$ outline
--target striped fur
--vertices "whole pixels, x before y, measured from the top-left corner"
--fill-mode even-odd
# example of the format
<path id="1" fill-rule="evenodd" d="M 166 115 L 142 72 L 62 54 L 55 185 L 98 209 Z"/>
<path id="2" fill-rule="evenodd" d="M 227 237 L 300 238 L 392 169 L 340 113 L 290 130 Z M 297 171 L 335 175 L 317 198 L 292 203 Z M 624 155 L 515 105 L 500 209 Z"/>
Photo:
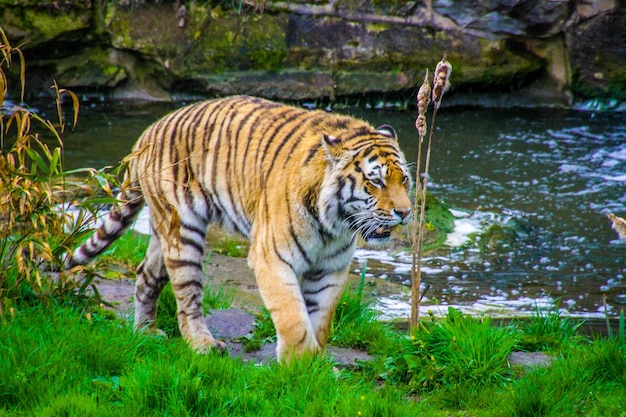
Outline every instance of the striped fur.
<path id="1" fill-rule="evenodd" d="M 193 347 L 199 350 L 224 347 L 207 329 L 201 306 L 202 292 L 201 278 L 205 247 L 205 233 L 209 223 L 216 223 L 251 238 L 248 262 L 256 276 L 260 292 L 276 326 L 278 337 L 277 356 L 282 359 L 323 348 L 327 341 L 334 310 L 345 283 L 358 233 L 373 241 L 386 240 L 389 228 L 407 221 L 411 210 L 409 172 L 393 131 L 389 126 L 375 129 L 363 121 L 320 111 L 309 111 L 252 97 L 237 96 L 193 104 L 176 111 L 153 124 L 142 134 L 129 157 L 125 182 L 119 198 L 126 203 L 113 210 L 96 233 L 66 260 L 67 267 L 88 262 L 108 246 L 130 223 L 145 201 L 150 209 L 153 234 L 147 255 L 138 269 L 135 296 L 135 327 L 155 328 L 156 302 L 163 287 L 170 279 L 177 299 L 179 324 L 183 335 Z"/>

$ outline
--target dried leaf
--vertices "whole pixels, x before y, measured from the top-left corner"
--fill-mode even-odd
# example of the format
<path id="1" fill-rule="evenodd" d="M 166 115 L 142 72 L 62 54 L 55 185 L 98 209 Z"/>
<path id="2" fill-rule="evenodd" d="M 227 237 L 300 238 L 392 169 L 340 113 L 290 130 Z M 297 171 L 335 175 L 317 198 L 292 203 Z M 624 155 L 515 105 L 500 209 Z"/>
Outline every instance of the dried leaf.
<path id="1" fill-rule="evenodd" d="M 78 96 L 73 92 L 69 90 L 65 89 L 59 89 L 59 94 L 67 93 L 72 98 L 74 116 L 73 123 L 73 127 L 75 127 L 77 123 L 78 119 L 80 103 Z"/>
<path id="2" fill-rule="evenodd" d="M 171 213 L 169 229 L 168 238 L 174 246 L 177 246 L 179 241 L 179 232 L 181 224 L 181 220 L 177 211 L 174 207 L 171 207 Z"/>

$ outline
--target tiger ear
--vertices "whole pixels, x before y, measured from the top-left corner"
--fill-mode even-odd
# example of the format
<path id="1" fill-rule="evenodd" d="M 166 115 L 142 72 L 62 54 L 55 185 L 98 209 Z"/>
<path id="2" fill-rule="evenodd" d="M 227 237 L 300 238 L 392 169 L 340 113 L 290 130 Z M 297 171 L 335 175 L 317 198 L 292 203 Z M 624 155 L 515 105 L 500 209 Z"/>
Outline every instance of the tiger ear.
<path id="1" fill-rule="evenodd" d="M 397 136 L 396 132 L 392 126 L 388 125 L 382 125 L 376 128 L 377 132 L 378 132 L 384 136 L 391 139 L 397 140 Z"/>
<path id="2" fill-rule="evenodd" d="M 332 147 L 335 147 L 341 144 L 341 139 L 336 137 L 332 135 L 328 135 L 323 133 L 322 136 L 324 143 Z"/>
<path id="3" fill-rule="evenodd" d="M 333 135 L 330 135 L 322 133 L 322 145 L 326 153 L 328 159 L 333 160 L 338 160 L 342 157 L 343 152 L 341 144 L 342 144 L 342 139 L 338 138 Z"/>

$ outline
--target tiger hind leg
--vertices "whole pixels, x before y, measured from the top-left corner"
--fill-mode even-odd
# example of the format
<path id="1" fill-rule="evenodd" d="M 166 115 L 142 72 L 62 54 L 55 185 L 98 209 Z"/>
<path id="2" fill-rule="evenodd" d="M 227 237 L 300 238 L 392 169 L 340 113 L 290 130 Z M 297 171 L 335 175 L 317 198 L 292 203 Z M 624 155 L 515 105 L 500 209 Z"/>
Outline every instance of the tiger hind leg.
<path id="1" fill-rule="evenodd" d="M 164 264 L 168 274 L 177 303 L 177 316 L 179 327 L 184 338 L 194 350 L 202 353 L 212 349 L 225 350 L 226 346 L 223 342 L 216 340 L 207 327 L 202 304 L 203 294 L 202 278 L 203 274 L 202 267 L 204 256 L 206 229 L 206 222 L 190 213 L 184 213 L 181 217 L 180 227 L 173 233 L 165 233 L 161 230 L 161 244 Z"/>
<path id="2" fill-rule="evenodd" d="M 153 232 L 146 256 L 137 269 L 137 273 L 135 289 L 135 317 L 134 324 L 135 330 L 147 331 L 151 333 L 160 333 L 157 327 L 157 307 L 158 299 L 164 287 L 167 283 L 169 279 L 164 263 L 160 240 Z"/>

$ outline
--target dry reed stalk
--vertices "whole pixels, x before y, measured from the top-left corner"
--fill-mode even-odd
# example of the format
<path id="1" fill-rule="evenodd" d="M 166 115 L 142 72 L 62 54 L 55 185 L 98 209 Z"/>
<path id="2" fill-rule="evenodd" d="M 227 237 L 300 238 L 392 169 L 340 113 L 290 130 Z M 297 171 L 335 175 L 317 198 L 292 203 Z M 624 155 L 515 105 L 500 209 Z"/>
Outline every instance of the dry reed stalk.
<path id="1" fill-rule="evenodd" d="M 424 79 L 416 98 L 416 103 L 418 114 L 415 125 L 419 138 L 417 159 L 416 166 L 416 174 L 415 191 L 413 213 L 414 213 L 412 225 L 412 266 L 411 319 L 410 323 L 412 328 L 416 326 L 419 315 L 420 288 L 421 284 L 418 262 L 418 237 L 422 232 L 420 218 L 416 214 L 419 208 L 418 203 L 418 196 L 421 190 L 421 155 L 423 140 L 427 132 L 426 112 L 430 103 L 431 89 L 429 73 L 427 68 Z"/>
<path id="2" fill-rule="evenodd" d="M 430 155 L 436 114 L 441 102 L 443 95 L 449 87 L 449 78 L 452 68 L 444 56 L 437 65 L 434 73 L 432 91 L 432 100 L 434 104 L 426 155 L 423 181 L 421 178 L 421 156 L 423 140 L 428 129 L 425 116 L 431 97 L 431 87 L 427 70 L 424 81 L 417 94 L 417 105 L 418 115 L 415 123 L 419 137 L 414 208 L 414 213 L 418 212 L 418 196 L 421 192 L 419 212 L 419 222 L 414 214 L 413 227 L 412 266 L 412 296 L 410 324 L 411 329 L 416 328 L 419 321 L 419 309 L 421 301 L 420 291 L 421 281 L 421 265 L 423 250 L 425 207 Z"/>

